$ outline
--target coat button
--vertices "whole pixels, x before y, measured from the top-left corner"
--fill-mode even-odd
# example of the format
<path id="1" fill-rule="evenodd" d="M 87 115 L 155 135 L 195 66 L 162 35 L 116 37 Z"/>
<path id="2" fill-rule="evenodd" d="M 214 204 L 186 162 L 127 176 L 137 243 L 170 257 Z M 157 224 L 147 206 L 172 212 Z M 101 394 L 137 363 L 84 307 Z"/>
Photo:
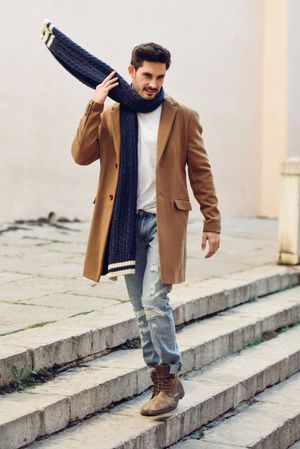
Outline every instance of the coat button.
<path id="1" fill-rule="evenodd" d="M 110 201 L 111 200 L 113 199 L 113 195 L 111 193 L 109 196 Z"/>
<path id="2" fill-rule="evenodd" d="M 118 163 L 115 163 L 115 167 L 117 170 L 118 166 Z"/>

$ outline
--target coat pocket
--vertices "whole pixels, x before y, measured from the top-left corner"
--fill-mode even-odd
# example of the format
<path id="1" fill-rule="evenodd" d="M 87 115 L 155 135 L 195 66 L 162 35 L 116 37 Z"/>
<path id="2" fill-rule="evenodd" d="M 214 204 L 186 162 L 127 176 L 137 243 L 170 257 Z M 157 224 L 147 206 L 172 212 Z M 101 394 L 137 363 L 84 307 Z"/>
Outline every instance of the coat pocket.
<path id="1" fill-rule="evenodd" d="M 174 199 L 174 202 L 177 209 L 181 210 L 185 210 L 187 211 L 192 210 L 192 207 L 189 199 Z"/>

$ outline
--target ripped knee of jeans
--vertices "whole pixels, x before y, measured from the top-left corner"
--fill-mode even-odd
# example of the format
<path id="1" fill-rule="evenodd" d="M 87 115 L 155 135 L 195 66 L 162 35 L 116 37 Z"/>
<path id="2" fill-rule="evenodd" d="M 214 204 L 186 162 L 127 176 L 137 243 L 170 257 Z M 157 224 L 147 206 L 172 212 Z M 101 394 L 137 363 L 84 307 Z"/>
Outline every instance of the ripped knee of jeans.
<path id="1" fill-rule="evenodd" d="M 137 318 L 144 318 L 145 316 L 145 310 L 143 309 L 139 310 L 135 310 L 136 319 Z"/>
<path id="2" fill-rule="evenodd" d="M 144 306 L 144 307 L 146 315 L 149 320 L 152 320 L 163 317 L 167 314 L 158 307 L 147 305 Z"/>

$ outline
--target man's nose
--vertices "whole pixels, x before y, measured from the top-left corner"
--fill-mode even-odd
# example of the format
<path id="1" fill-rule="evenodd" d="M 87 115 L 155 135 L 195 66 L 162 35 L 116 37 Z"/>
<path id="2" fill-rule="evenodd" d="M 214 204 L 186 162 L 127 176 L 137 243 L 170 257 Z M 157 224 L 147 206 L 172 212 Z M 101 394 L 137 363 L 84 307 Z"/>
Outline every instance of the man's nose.
<path id="1" fill-rule="evenodd" d="M 149 87 L 152 89 L 157 89 L 157 84 L 156 80 L 151 80 L 149 84 Z"/>

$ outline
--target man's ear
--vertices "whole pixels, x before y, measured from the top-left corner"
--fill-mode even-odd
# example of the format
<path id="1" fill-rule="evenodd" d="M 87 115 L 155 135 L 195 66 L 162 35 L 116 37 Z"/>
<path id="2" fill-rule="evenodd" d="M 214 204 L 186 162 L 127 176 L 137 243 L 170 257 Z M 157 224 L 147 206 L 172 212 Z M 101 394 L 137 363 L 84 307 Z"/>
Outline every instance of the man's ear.
<path id="1" fill-rule="evenodd" d="M 128 66 L 128 72 L 131 77 L 132 79 L 136 71 L 135 70 L 134 66 L 131 64 Z"/>

